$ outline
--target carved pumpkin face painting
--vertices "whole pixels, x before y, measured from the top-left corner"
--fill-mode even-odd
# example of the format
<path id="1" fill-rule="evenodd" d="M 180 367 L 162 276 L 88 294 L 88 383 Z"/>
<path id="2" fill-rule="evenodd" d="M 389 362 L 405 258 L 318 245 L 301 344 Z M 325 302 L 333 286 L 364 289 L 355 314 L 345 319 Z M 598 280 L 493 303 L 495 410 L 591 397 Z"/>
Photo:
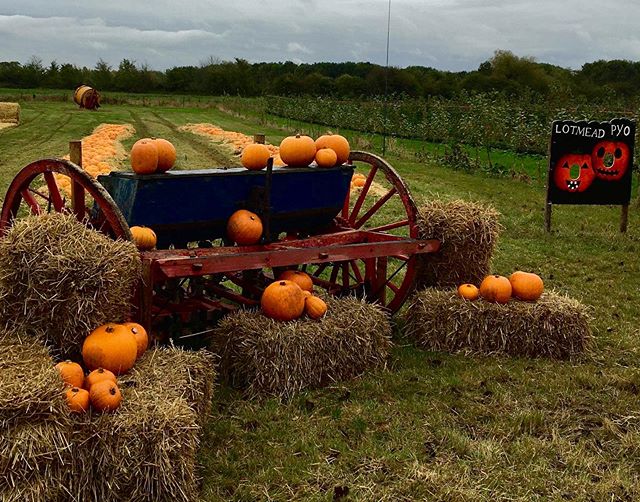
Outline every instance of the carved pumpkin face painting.
<path id="1" fill-rule="evenodd" d="M 592 165 L 596 176 L 600 179 L 611 181 L 616 181 L 621 179 L 624 175 L 630 162 L 630 151 L 628 145 L 622 142 L 606 141 L 601 141 L 595 145 L 592 154 Z"/>
<path id="2" fill-rule="evenodd" d="M 583 192 L 591 185 L 594 180 L 596 175 L 592 167 L 591 155 L 573 154 L 568 154 L 561 157 L 557 163 L 554 170 L 554 180 L 557 187 L 561 190 L 572 192 Z M 575 166 L 574 173 L 572 176 L 572 167 Z"/>

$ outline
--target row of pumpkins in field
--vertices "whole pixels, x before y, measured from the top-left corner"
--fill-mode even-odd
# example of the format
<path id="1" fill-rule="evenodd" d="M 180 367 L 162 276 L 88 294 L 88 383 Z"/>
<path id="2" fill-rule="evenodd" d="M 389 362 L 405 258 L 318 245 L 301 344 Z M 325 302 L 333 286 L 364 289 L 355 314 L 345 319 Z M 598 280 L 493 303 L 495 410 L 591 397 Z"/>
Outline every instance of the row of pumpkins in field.
<path id="1" fill-rule="evenodd" d="M 90 407 L 99 412 L 110 412 L 116 410 L 123 401 L 116 377 L 129 371 L 146 350 L 149 342 L 147 332 L 140 324 L 129 322 L 122 324 L 110 323 L 99 327 L 92 331 L 83 342 L 82 351 L 82 358 L 84 365 L 89 372 L 85 376 L 85 371 L 80 363 L 69 361 L 60 362 L 56 366 L 66 386 L 66 399 L 71 411 L 75 413 L 85 413 Z"/>
<path id="2" fill-rule="evenodd" d="M 308 167 L 313 163 L 322 168 L 328 168 L 344 164 L 348 159 L 350 152 L 350 146 L 348 140 L 339 134 L 326 134 L 321 136 L 314 141 L 311 137 L 299 134 L 284 138 L 279 147 L 279 154 L 282 161 L 289 167 Z M 132 169 L 135 173 L 143 175 L 166 172 L 174 166 L 178 154 L 173 144 L 166 139 L 158 138 L 143 138 L 135 142 L 130 151 L 130 161 Z M 244 167 L 250 170 L 260 170 L 266 167 L 272 153 L 266 145 L 257 143 L 246 145 L 241 154 L 241 162 Z"/>
<path id="3" fill-rule="evenodd" d="M 473 301 L 480 298 L 490 302 L 504 304 L 509 302 L 513 298 L 525 301 L 534 302 L 538 300 L 544 291 L 544 285 L 543 281 L 537 274 L 521 271 L 516 271 L 509 276 L 509 278 L 498 275 L 489 275 L 484 278 L 479 287 L 473 284 L 468 283 L 460 285 L 457 290 L 459 296 L 467 300 Z"/>

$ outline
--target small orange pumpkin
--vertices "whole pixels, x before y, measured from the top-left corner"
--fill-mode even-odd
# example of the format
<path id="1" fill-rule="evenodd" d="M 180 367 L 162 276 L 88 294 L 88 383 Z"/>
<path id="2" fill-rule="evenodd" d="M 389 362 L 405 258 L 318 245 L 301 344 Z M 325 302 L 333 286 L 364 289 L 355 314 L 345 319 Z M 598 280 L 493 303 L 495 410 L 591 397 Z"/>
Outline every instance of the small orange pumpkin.
<path id="1" fill-rule="evenodd" d="M 55 365 L 61 376 L 66 385 L 73 387 L 82 387 L 84 379 L 84 372 L 81 366 L 77 363 L 68 360 L 59 363 Z"/>
<path id="2" fill-rule="evenodd" d="M 160 172 L 165 172 L 171 169 L 175 164 L 177 156 L 176 150 L 173 144 L 166 139 L 158 138 L 153 138 L 158 152 L 157 171 Z"/>
<path id="3" fill-rule="evenodd" d="M 303 291 L 313 292 L 313 282 L 310 276 L 304 272 L 296 270 L 287 270 L 282 272 L 278 278 L 278 280 L 286 280 L 291 281 L 297 284 Z"/>
<path id="4" fill-rule="evenodd" d="M 468 284 L 463 284 L 459 286 L 458 291 L 459 296 L 467 300 L 471 300 L 472 301 L 478 299 L 480 293 L 478 288 L 475 285 L 467 283 Z"/>
<path id="5" fill-rule="evenodd" d="M 147 350 L 149 341 L 148 335 L 146 331 L 143 326 L 137 323 L 133 322 L 126 322 L 123 326 L 127 327 L 134 336 L 136 340 L 137 346 L 137 359 L 139 359 L 144 353 Z"/>
<path id="6" fill-rule="evenodd" d="M 540 298 L 544 290 L 544 284 L 541 278 L 537 274 L 520 271 L 515 271 L 509 278 L 512 288 L 512 292 L 513 296 L 519 299 L 527 301 L 535 301 Z"/>
<path id="7" fill-rule="evenodd" d="M 479 291 L 481 297 L 490 302 L 503 303 L 507 303 L 511 297 L 512 289 L 511 284 L 507 278 L 499 275 L 490 275 L 485 277 L 480 286 Z"/>
<path id="8" fill-rule="evenodd" d="M 315 320 L 319 319 L 326 314 L 328 308 L 326 303 L 320 298 L 316 296 L 311 295 L 305 298 L 305 311 L 307 315 L 311 318 Z"/>
<path id="9" fill-rule="evenodd" d="M 296 319 L 303 314 L 305 306 L 305 296 L 302 289 L 296 283 L 286 280 L 278 280 L 269 285 L 264 291 L 261 298 L 261 307 L 265 315 L 273 319 L 284 321 L 288 321 Z"/>
<path id="10" fill-rule="evenodd" d="M 266 145 L 258 143 L 253 143 L 244 147 L 241 157 L 241 162 L 244 167 L 250 170 L 260 170 L 266 167 L 271 154 Z"/>
<path id="11" fill-rule="evenodd" d="M 158 150 L 155 141 L 149 138 L 144 138 L 139 140 L 132 146 L 130 154 L 130 161 L 133 171 L 138 174 L 150 174 L 156 172 L 158 165 Z"/>
<path id="12" fill-rule="evenodd" d="M 117 381 L 115 374 L 112 372 L 103 368 L 97 368 L 89 373 L 85 378 L 83 387 L 88 390 L 95 384 L 99 382 L 107 380 L 116 383 Z"/>
<path id="13" fill-rule="evenodd" d="M 337 155 L 337 165 L 341 165 L 348 161 L 350 150 L 349 141 L 342 135 L 329 133 L 319 137 L 315 142 L 317 150 L 319 149 L 327 147 L 332 149 Z"/>
<path id="14" fill-rule="evenodd" d="M 287 166 L 296 167 L 307 167 L 314 160 L 316 152 L 316 145 L 314 141 L 311 137 L 298 134 L 298 135 L 284 138 L 281 143 L 279 149 L 279 154 L 281 159 Z"/>
<path id="15" fill-rule="evenodd" d="M 261 220 L 256 214 L 247 210 L 241 209 L 232 214 L 227 223 L 227 236 L 232 240 L 239 245 L 250 245 L 258 243 L 262 235 L 263 227 Z"/>
<path id="16" fill-rule="evenodd" d="M 327 168 L 334 167 L 337 162 L 337 154 L 332 149 L 327 147 L 324 147 L 317 150 L 315 157 L 316 164 L 322 168 Z"/>
<path id="17" fill-rule="evenodd" d="M 102 367 L 109 370 L 117 376 L 128 371 L 134 366 L 137 354 L 137 344 L 134 336 L 124 325 L 111 323 L 98 327 L 84 340 L 82 348 L 82 354 L 86 367 L 92 370 Z"/>
<path id="18" fill-rule="evenodd" d="M 157 243 L 157 237 L 154 231 L 150 228 L 143 226 L 131 226 L 130 229 L 134 242 L 138 248 L 140 250 L 144 251 L 153 249 Z"/>
<path id="19" fill-rule="evenodd" d="M 116 410 L 120 405 L 122 400 L 122 396 L 119 388 L 116 383 L 106 380 L 92 385 L 89 394 L 91 404 L 95 410 L 103 412 Z"/>
<path id="20" fill-rule="evenodd" d="M 68 405 L 72 413 L 84 413 L 88 410 L 89 406 L 89 392 L 86 390 L 76 386 L 73 386 L 67 390 L 65 394 Z"/>

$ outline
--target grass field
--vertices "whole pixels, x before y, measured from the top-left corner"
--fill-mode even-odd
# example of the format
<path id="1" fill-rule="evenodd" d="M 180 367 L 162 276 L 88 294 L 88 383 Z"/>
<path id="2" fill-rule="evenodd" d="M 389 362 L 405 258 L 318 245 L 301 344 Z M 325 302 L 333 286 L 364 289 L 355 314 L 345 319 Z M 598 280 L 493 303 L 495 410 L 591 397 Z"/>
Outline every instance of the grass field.
<path id="1" fill-rule="evenodd" d="M 618 233 L 619 207 L 561 207 L 554 210 L 552 234 L 543 231 L 544 188 L 538 183 L 526 183 L 508 178 L 466 173 L 415 160 L 414 151 L 424 147 L 410 142 L 386 156 L 410 186 L 417 203 L 435 197 L 468 199 L 494 205 L 502 214 L 503 231 L 494 261 L 494 271 L 505 275 L 518 268 L 540 273 L 548 288 L 576 297 L 591 307 L 595 340 L 589 353 L 571 362 L 467 356 L 424 352 L 411 348 L 398 332 L 389 369 L 323 390 L 306 393 L 286 404 L 271 400 L 246 402 L 238 392 L 224 387 L 218 388 L 203 443 L 203 500 L 443 500 L 452 501 L 513 500 L 640 500 L 640 238 L 637 193 L 630 211 L 629 233 Z M 97 112 L 79 111 L 71 102 L 22 102 L 22 125 L 0 132 L 0 194 L 21 167 L 38 158 L 65 155 L 69 141 L 87 135 L 100 123 L 131 123 L 138 131 L 125 146 L 143 136 L 164 136 L 178 147 L 180 168 L 206 167 L 232 162 L 230 152 L 194 135 L 177 131 L 179 125 L 205 121 L 248 134 L 265 132 L 268 142 L 277 144 L 289 132 L 274 118 L 268 127 L 214 108 L 184 107 L 105 106 Z M 523 160 L 505 153 L 502 164 Z"/>

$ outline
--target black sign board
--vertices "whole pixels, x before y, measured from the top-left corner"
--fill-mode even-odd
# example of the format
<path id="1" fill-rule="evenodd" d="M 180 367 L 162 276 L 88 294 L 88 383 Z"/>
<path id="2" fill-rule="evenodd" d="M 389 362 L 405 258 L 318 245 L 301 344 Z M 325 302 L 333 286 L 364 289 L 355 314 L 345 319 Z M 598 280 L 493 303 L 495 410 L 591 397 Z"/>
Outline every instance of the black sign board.
<path id="1" fill-rule="evenodd" d="M 547 188 L 547 229 L 550 229 L 550 218 L 551 204 L 580 204 L 623 205 L 623 213 L 628 207 L 631 196 L 632 174 L 636 123 L 630 119 L 619 118 L 606 122 L 578 122 L 565 120 L 553 122 L 549 156 L 549 172 Z"/>

